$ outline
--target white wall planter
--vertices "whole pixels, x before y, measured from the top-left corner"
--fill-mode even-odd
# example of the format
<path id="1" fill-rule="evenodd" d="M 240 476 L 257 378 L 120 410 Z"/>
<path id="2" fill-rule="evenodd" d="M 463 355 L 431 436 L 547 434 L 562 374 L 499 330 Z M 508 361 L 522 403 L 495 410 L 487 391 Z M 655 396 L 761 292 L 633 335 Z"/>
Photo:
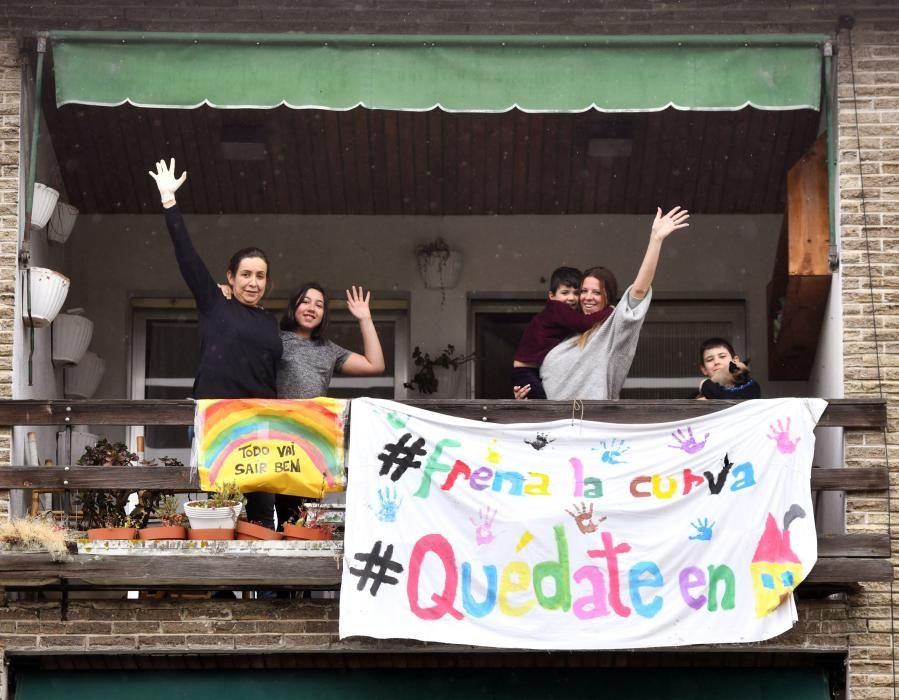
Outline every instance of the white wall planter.
<path id="1" fill-rule="evenodd" d="M 26 269 L 25 279 L 31 291 L 26 290 L 26 296 L 23 302 L 22 312 L 25 323 L 34 327 L 45 327 L 53 321 L 64 303 L 70 286 L 70 280 L 60 273 L 46 268 L 34 267 Z"/>
<path id="2" fill-rule="evenodd" d="M 70 236 L 78 216 L 79 212 L 77 208 L 64 202 L 57 202 L 55 213 L 51 220 L 47 230 L 47 235 L 49 240 L 57 243 L 64 244 Z"/>
<path id="3" fill-rule="evenodd" d="M 73 398 L 90 399 L 96 393 L 105 370 L 105 361 L 93 352 L 87 350 L 78 364 L 72 367 L 66 367 L 64 371 L 65 387 L 64 394 L 66 398 Z"/>
<path id="4" fill-rule="evenodd" d="M 453 250 L 448 252 L 421 253 L 417 255 L 418 268 L 426 289 L 453 289 L 458 283 L 461 275 L 463 258 L 461 252 Z"/>
<path id="5" fill-rule="evenodd" d="M 242 504 L 237 504 L 233 506 L 207 507 L 192 505 L 193 501 L 184 504 L 184 512 L 188 517 L 192 529 L 234 529 L 242 508 Z"/>
<path id="6" fill-rule="evenodd" d="M 40 183 L 35 183 L 34 195 L 32 207 L 32 214 L 31 227 L 35 229 L 40 229 L 46 226 L 56 206 L 60 193 L 56 190 Z"/>
<path id="7" fill-rule="evenodd" d="M 70 309 L 69 311 L 58 316 L 53 323 L 53 338 L 52 359 L 54 364 L 63 366 L 79 364 L 91 341 L 94 325 L 92 321 L 82 315 L 84 309 Z"/>

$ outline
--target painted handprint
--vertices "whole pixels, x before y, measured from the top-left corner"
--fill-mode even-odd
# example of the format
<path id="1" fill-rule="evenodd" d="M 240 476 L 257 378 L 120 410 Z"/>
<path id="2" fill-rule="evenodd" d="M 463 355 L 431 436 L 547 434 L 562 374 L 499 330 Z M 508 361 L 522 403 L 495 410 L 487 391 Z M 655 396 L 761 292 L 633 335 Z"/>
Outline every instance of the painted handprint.
<path id="1" fill-rule="evenodd" d="M 492 526 L 497 512 L 495 509 L 491 512 L 490 507 L 478 512 L 479 520 L 470 517 L 470 521 L 475 527 L 475 541 L 478 546 L 489 544 L 495 539 L 495 535 L 492 530 Z"/>
<path id="2" fill-rule="evenodd" d="M 389 486 L 378 490 L 378 494 L 380 506 L 376 516 L 381 522 L 395 522 L 398 514 L 398 510 L 402 502 L 402 498 L 397 499 L 397 492 L 395 486 L 391 494 Z"/>
<path id="3" fill-rule="evenodd" d="M 789 434 L 791 418 L 787 417 L 785 427 L 780 419 L 777 420 L 776 427 L 773 424 L 769 426 L 771 432 L 768 437 L 776 441 L 777 450 L 782 454 L 792 454 L 795 450 L 801 438 L 796 437 L 795 441 L 791 439 Z"/>
<path id="4" fill-rule="evenodd" d="M 716 523 L 714 522 L 709 522 L 709 518 L 705 518 L 701 519 L 698 519 L 690 525 L 697 531 L 697 534 L 689 536 L 690 540 L 710 541 L 713 535 L 712 531 Z"/>
<path id="5" fill-rule="evenodd" d="M 629 445 L 622 439 L 613 438 L 607 442 L 606 440 L 601 441 L 600 445 L 603 450 L 602 459 L 604 463 L 615 465 L 624 463 L 624 460 L 620 459 L 622 455 L 631 449 Z"/>
<path id="6" fill-rule="evenodd" d="M 545 447 L 550 443 L 554 442 L 556 440 L 548 438 L 546 434 L 538 432 L 534 440 L 524 440 L 525 443 L 531 445 L 534 449 L 539 451 Z"/>
<path id="7" fill-rule="evenodd" d="M 687 427 L 686 434 L 682 429 L 678 429 L 670 435 L 679 443 L 675 445 L 669 445 L 670 448 L 683 450 L 687 454 L 694 454 L 702 450 L 705 446 L 709 436 L 707 432 L 701 442 L 696 440 L 691 427 Z"/>
<path id="8" fill-rule="evenodd" d="M 606 520 L 605 516 L 600 517 L 596 524 L 593 521 L 593 503 L 590 502 L 589 509 L 582 501 L 580 505 L 574 504 L 572 511 L 566 509 L 566 511 L 574 520 L 581 533 L 588 534 L 595 532 L 599 522 Z"/>

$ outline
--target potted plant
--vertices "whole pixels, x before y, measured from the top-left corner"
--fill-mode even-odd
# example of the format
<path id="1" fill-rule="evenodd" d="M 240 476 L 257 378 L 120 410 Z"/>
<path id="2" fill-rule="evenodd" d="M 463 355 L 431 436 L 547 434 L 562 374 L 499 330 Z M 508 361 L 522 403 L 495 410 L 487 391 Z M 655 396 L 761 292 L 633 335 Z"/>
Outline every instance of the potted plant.
<path id="1" fill-rule="evenodd" d="M 145 526 L 151 512 L 155 511 L 163 497 L 163 491 L 149 489 L 137 491 L 137 501 L 130 513 L 125 512 L 134 491 L 125 489 L 108 490 L 86 490 L 77 492 L 81 507 L 81 526 L 88 531 L 89 537 L 98 538 L 99 534 L 95 532 L 91 535 L 92 530 L 111 528 L 123 528 L 132 532 L 119 532 L 117 539 L 131 539 L 136 537 L 136 530 Z M 84 466 L 112 466 L 131 467 L 137 464 L 138 456 L 129 450 L 125 444 L 120 442 L 111 443 L 104 438 L 92 446 L 87 446 L 77 464 Z"/>
<path id="2" fill-rule="evenodd" d="M 178 512 L 178 503 L 173 495 L 166 495 L 156 508 L 154 514 L 161 522 L 160 526 L 140 529 L 139 535 L 141 540 L 157 540 L 162 539 L 183 540 L 187 535 L 186 523 L 188 518 L 185 514 Z"/>
<path id="3" fill-rule="evenodd" d="M 433 241 L 416 246 L 415 252 L 418 269 L 426 289 L 440 289 L 442 294 L 442 303 L 446 301 L 445 291 L 457 285 L 461 274 L 462 264 L 462 254 L 458 251 L 451 250 L 448 244 L 439 236 Z"/>
<path id="4" fill-rule="evenodd" d="M 121 514 L 109 512 L 99 527 L 91 528 L 87 530 L 88 539 L 93 540 L 130 540 L 138 538 L 138 532 L 140 528 L 139 521 L 129 515 Z"/>
<path id="5" fill-rule="evenodd" d="M 190 521 L 191 532 L 189 536 L 193 539 L 233 539 L 235 527 L 242 508 L 243 500 L 241 491 L 237 483 L 233 481 L 224 481 L 217 484 L 216 489 L 213 493 L 209 494 L 207 499 L 191 501 L 185 504 L 184 510 Z M 213 530 L 220 531 L 212 534 Z"/>
<path id="6" fill-rule="evenodd" d="M 432 358 L 429 353 L 422 353 L 419 346 L 414 347 L 412 357 L 414 366 L 416 370 L 409 382 L 404 382 L 404 387 L 426 395 L 435 394 L 440 386 L 439 371 L 443 376 L 444 380 L 448 379 L 459 367 L 475 359 L 474 353 L 467 355 L 457 355 L 453 344 L 448 344 L 445 349 Z M 453 387 L 449 389 L 445 386 L 444 394 L 451 395 L 455 392 Z"/>
<path id="7" fill-rule="evenodd" d="M 333 537 L 333 529 L 332 525 L 322 522 L 317 515 L 303 508 L 300 512 L 295 522 L 285 522 L 283 526 L 284 534 L 287 539 L 300 540 L 331 540 Z"/>

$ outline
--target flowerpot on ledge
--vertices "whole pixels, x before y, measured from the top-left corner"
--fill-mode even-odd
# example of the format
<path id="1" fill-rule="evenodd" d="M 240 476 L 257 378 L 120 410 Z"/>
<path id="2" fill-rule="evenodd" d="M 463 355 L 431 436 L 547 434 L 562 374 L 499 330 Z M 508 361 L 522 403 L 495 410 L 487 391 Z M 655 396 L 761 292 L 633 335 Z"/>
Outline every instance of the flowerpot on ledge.
<path id="1" fill-rule="evenodd" d="M 65 300 L 70 286 L 70 280 L 60 273 L 46 268 L 36 267 L 26 268 L 25 282 L 28 286 L 22 306 L 22 315 L 26 324 L 36 328 L 46 327 L 55 319 Z"/>
<path id="2" fill-rule="evenodd" d="M 233 528 L 229 529 L 225 528 L 190 528 L 188 535 L 188 540 L 209 540 L 224 541 L 233 540 L 235 536 L 235 532 Z"/>
<path id="3" fill-rule="evenodd" d="M 53 323 L 52 360 L 56 366 L 64 366 L 77 365 L 82 359 L 92 339 L 94 325 L 91 320 L 82 315 L 84 310 L 80 308 L 76 308 L 58 316 Z"/>
<path id="4" fill-rule="evenodd" d="M 159 527 L 144 528 L 139 531 L 139 538 L 142 540 L 183 540 L 187 538 L 187 529 L 180 526 L 157 526 Z"/>
<path id="5" fill-rule="evenodd" d="M 138 531 L 136 528 L 116 527 L 110 528 L 94 528 L 87 531 L 88 538 L 91 540 L 128 540 L 137 539 L 138 535 Z"/>
<path id="6" fill-rule="evenodd" d="M 239 520 L 236 527 L 236 540 L 256 541 L 263 540 L 282 540 L 283 534 L 257 524 Z"/>
<path id="7" fill-rule="evenodd" d="M 283 526 L 284 535 L 287 539 L 300 540 L 331 540 L 333 536 L 331 528 L 321 527 L 312 528 L 286 523 Z"/>
<path id="8" fill-rule="evenodd" d="M 213 507 L 208 507 L 201 505 L 205 501 L 193 501 L 184 504 L 184 511 L 190 522 L 191 529 L 221 529 L 234 530 L 236 526 L 242 507 L 242 503 L 236 502 L 232 505 Z"/>

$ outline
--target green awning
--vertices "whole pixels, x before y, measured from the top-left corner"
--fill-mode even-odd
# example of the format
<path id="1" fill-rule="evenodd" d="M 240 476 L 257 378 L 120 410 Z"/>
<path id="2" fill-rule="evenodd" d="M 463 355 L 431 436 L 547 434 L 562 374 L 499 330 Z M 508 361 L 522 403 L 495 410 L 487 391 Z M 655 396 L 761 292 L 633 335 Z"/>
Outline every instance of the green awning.
<path id="1" fill-rule="evenodd" d="M 516 108 L 529 112 L 654 111 L 672 107 L 688 110 L 736 110 L 748 106 L 769 110 L 819 108 L 822 79 L 822 47 L 827 38 L 816 35 L 668 36 L 620 37 L 573 36 L 559 37 L 506 36 L 258 35 L 51 32 L 58 104 L 119 105 L 127 102 L 142 107 L 191 108 L 205 104 L 221 108 L 271 108 L 279 106 L 348 110 L 358 106 L 376 109 L 420 111 L 437 107 L 453 112 L 501 112 Z"/>

